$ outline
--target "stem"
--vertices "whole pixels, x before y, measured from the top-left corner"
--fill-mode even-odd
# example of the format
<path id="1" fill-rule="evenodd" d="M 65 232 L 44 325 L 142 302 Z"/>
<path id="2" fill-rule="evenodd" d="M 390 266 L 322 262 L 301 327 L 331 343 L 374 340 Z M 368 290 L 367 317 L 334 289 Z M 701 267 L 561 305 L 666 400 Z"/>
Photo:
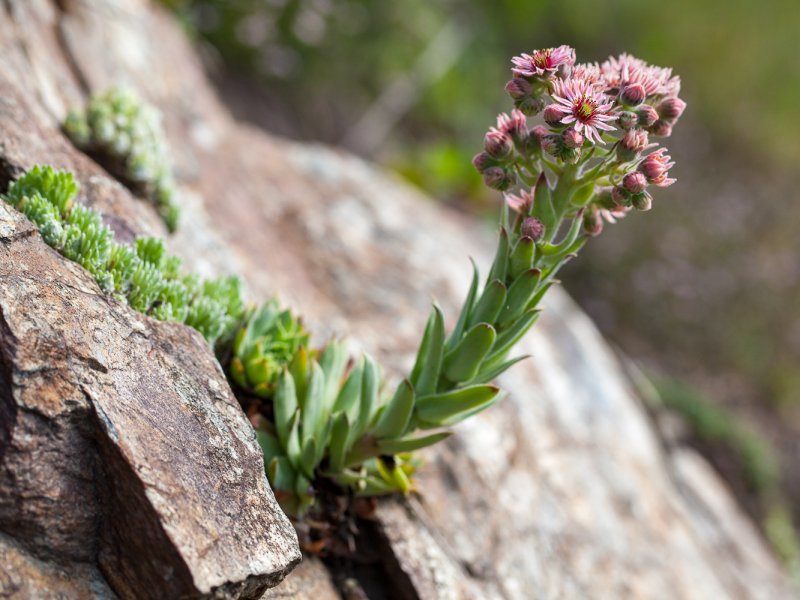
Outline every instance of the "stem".
<path id="1" fill-rule="evenodd" d="M 552 193 L 553 206 L 557 217 L 557 225 L 554 232 L 558 230 L 564 218 L 569 206 L 569 202 L 577 186 L 575 184 L 578 179 L 578 167 L 574 165 L 565 165 L 556 185 Z"/>

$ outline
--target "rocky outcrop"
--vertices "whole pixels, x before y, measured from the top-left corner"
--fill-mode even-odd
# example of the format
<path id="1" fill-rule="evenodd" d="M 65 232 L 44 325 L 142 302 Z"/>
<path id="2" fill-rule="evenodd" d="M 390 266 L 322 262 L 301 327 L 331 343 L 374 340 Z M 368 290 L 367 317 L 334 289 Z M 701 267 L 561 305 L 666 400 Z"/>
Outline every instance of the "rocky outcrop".
<path id="1" fill-rule="evenodd" d="M 49 249 L 19 214 L 5 207 L 0 214 L 0 357 L 0 592 L 12 597 L 197 597 L 203 595 L 253 597 L 279 580 L 298 560 L 295 538 L 269 492 L 253 435 L 202 338 L 185 327 L 154 322 L 101 295 L 87 274 Z M 317 335 L 344 334 L 379 357 L 392 374 L 406 369 L 433 295 L 452 316 L 468 281 L 468 254 L 485 266 L 490 252 L 486 231 L 437 206 L 359 159 L 325 148 L 288 143 L 234 122 L 208 85 L 193 50 L 166 15 L 142 0 L 5 0 L 0 6 L 0 181 L 39 161 L 75 170 L 84 188 L 82 200 L 98 208 L 123 239 L 141 232 L 166 234 L 157 216 L 63 138 L 57 128 L 68 107 L 116 82 L 130 85 L 163 110 L 176 163 L 185 218 L 170 247 L 202 274 L 239 272 L 256 300 L 276 292 L 303 312 Z M 461 426 L 450 442 L 428 453 L 417 496 L 380 502 L 368 538 L 369 565 L 330 568 L 309 558 L 263 597 L 328 599 L 359 585 L 374 597 L 429 598 L 790 598 L 794 592 L 752 527 L 706 464 L 691 452 L 663 447 L 619 364 L 587 318 L 561 293 L 552 293 L 544 315 L 521 349 L 533 356 L 502 380 L 510 396 L 498 406 Z"/>
<path id="2" fill-rule="evenodd" d="M 103 579 L 123 598 L 254 597 L 281 580 L 300 558 L 294 529 L 278 508 L 265 477 L 260 449 L 206 342 L 194 330 L 149 320 L 103 295 L 88 274 L 50 249 L 27 220 L 4 204 L 0 208 L 0 347 L 2 368 L 0 394 L 0 527 L 8 564 L 21 564 L 5 575 L 19 580 L 2 591 L 14 591 L 18 597 L 48 597 L 35 586 L 64 593 L 59 583 L 31 575 L 42 562 L 56 562 L 67 575 L 62 584 L 77 596 L 84 587 L 103 597 L 111 595 Z"/>

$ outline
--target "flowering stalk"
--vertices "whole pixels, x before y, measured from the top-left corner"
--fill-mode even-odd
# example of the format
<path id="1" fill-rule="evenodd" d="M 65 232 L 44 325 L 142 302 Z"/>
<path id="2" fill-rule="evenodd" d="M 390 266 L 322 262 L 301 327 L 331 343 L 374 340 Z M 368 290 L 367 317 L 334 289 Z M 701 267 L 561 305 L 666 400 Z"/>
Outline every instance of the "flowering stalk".
<path id="1" fill-rule="evenodd" d="M 511 350 L 537 320 L 541 298 L 554 282 L 559 269 L 579 251 L 589 237 L 601 233 L 604 221 L 613 222 L 633 209 L 646 210 L 651 206 L 650 186 L 665 187 L 675 182 L 667 172 L 673 164 L 663 148 L 656 151 L 649 138 L 668 135 L 686 105 L 678 97 L 679 81 L 669 70 L 651 66 L 626 54 L 598 64 L 575 64 L 575 51 L 565 46 L 513 58 L 513 78 L 506 86 L 516 105 L 510 114 L 501 114 L 485 136 L 484 149 L 473 161 L 489 187 L 506 192 L 495 257 L 482 286 L 477 269 L 454 329 L 446 336 L 442 311 L 434 305 L 412 370 L 391 395 L 384 396 L 378 366 L 367 356 L 350 365 L 342 347 L 335 342 L 314 353 L 301 349 L 279 376 L 265 368 L 248 384 L 252 392 L 274 390 L 274 418 L 262 420 L 258 429 L 271 482 L 286 512 L 299 518 L 313 506 L 317 491 L 328 481 L 355 495 L 376 495 L 414 489 L 411 477 L 416 467 L 413 451 L 446 439 L 451 426 L 497 402 L 500 389 L 490 382 L 524 357 L 508 358 Z M 529 127 L 528 117 L 541 113 L 544 123 Z M 241 358 L 255 365 L 259 356 L 250 352 Z M 279 340 L 288 336 L 276 331 L 266 337 Z"/>

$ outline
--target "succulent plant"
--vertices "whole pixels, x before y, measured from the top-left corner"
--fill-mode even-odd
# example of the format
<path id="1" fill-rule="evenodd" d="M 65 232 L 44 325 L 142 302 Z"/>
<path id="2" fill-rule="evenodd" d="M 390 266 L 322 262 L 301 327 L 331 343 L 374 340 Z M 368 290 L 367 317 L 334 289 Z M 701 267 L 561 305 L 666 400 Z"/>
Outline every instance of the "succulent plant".
<path id="1" fill-rule="evenodd" d="M 277 378 L 271 417 L 259 421 L 258 435 L 266 456 L 268 475 L 278 497 L 288 513 L 301 518 L 313 505 L 318 491 L 330 488 L 329 481 L 349 495 L 376 495 L 413 490 L 414 452 L 449 437 L 448 428 L 496 403 L 500 389 L 490 382 L 524 357 L 508 358 L 512 349 L 537 320 L 540 302 L 562 266 L 582 248 L 588 238 L 601 232 L 604 221 L 612 222 L 633 209 L 646 210 L 652 201 L 646 186 L 664 187 L 674 182 L 666 172 L 673 164 L 663 149 L 644 156 L 648 133 L 657 135 L 648 122 L 621 119 L 621 110 L 677 98 L 679 83 L 669 70 L 652 67 L 625 54 L 602 65 L 574 65 L 575 50 L 564 46 L 514 58 L 513 78 L 507 87 L 518 108 L 497 118 L 497 126 L 486 133 L 484 150 L 473 161 L 489 187 L 508 192 L 501 213 L 497 250 L 485 281 L 481 282 L 477 268 L 454 329 L 446 336 L 443 312 L 434 305 L 422 338 L 414 367 L 392 394 L 386 394 L 377 365 L 367 355 L 351 365 L 339 343 L 332 343 L 316 352 L 299 351 Z M 610 150 L 603 147 L 614 122 L 626 123 Z M 545 124 L 529 128 L 527 116 L 542 112 Z M 263 367 L 272 382 L 280 360 Z M 675 102 L 673 125 L 683 104 Z M 238 377 L 246 370 L 244 363 L 237 365 Z"/>
<path id="2" fill-rule="evenodd" d="M 241 295 L 241 284 L 237 277 L 227 277 L 202 281 L 194 275 L 181 276 L 181 260 L 167 254 L 163 240 L 151 237 L 136 238 L 135 245 L 116 243 L 113 231 L 103 223 L 101 215 L 95 210 L 75 202 L 79 187 L 72 174 L 45 166 L 35 166 L 11 184 L 4 200 L 25 214 L 38 228 L 45 242 L 73 261 L 81 265 L 91 273 L 102 290 L 127 303 L 136 310 L 162 320 L 182 322 L 196 329 L 212 344 L 231 335 L 246 312 Z"/>
<path id="3" fill-rule="evenodd" d="M 277 300 L 273 299 L 261 306 L 245 323 L 238 331 L 233 343 L 233 354 L 230 365 L 230 376 L 243 389 L 262 398 L 273 397 L 279 375 L 285 366 L 290 363 L 301 347 L 308 347 L 310 335 L 304 328 L 301 321 L 288 310 L 280 310 Z"/>
<path id="4" fill-rule="evenodd" d="M 120 87 L 114 87 L 101 94 L 92 97 L 85 110 L 71 110 L 63 125 L 64 130 L 76 146 L 93 156 L 134 191 L 145 196 L 153 203 L 170 231 L 176 230 L 179 217 L 179 208 L 174 202 L 174 182 L 169 154 L 160 114 L 156 108 L 143 102 L 130 90 Z"/>

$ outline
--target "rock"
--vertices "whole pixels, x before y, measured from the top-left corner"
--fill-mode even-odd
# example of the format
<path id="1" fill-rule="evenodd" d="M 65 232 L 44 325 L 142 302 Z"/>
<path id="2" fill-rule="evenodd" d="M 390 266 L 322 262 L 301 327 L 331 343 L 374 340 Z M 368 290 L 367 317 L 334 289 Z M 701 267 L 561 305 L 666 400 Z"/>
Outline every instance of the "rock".
<path id="1" fill-rule="evenodd" d="M 4 204 L 0 208 L 1 251 L 0 272 L 0 350 L 2 354 L 2 395 L 3 434 L 0 446 L 0 525 L 31 565 L 35 559 L 96 564 L 118 595 L 131 598 L 198 597 L 254 597 L 281 580 L 300 558 L 294 529 L 276 505 L 266 480 L 260 448 L 210 349 L 200 335 L 188 328 L 149 320 L 102 294 L 88 274 L 47 247 L 24 217 Z"/>
<path id="2" fill-rule="evenodd" d="M 43 589 L 78 597 L 141 594 L 171 598 L 172 592 L 252 597 L 282 576 L 298 558 L 293 537 L 267 489 L 252 435 L 210 353 L 198 336 L 181 326 L 156 323 L 103 298 L 83 271 L 51 252 L 12 210 L 4 209 L 2 224 L 2 368 L 0 372 L 2 475 L 0 483 L 0 590 L 20 597 L 47 596 Z M 323 147 L 291 143 L 234 122 L 208 85 L 193 50 L 167 15 L 143 1 L 7 1 L 1 25 L 0 171 L 6 178 L 38 161 L 76 169 L 87 196 L 122 236 L 163 231 L 154 213 L 67 144 L 57 127 L 68 107 L 117 82 L 126 82 L 162 109 L 175 157 L 185 218 L 170 247 L 203 274 L 242 273 L 257 300 L 276 292 L 303 312 L 319 338 L 338 333 L 380 357 L 391 376 L 407 370 L 433 295 L 452 319 L 469 280 L 468 254 L 486 268 L 492 235 L 355 157 Z M 427 453 L 417 497 L 380 501 L 369 541 L 376 563 L 363 588 L 402 598 L 791 598 L 794 593 L 781 569 L 713 472 L 694 452 L 664 448 L 617 360 L 589 321 L 562 292 L 553 291 L 544 315 L 520 350 L 533 356 L 502 379 L 510 394 L 503 403 L 459 427 L 452 441 Z M 283 583 L 265 593 L 264 598 L 333 598 L 344 572 L 307 558 Z"/>

